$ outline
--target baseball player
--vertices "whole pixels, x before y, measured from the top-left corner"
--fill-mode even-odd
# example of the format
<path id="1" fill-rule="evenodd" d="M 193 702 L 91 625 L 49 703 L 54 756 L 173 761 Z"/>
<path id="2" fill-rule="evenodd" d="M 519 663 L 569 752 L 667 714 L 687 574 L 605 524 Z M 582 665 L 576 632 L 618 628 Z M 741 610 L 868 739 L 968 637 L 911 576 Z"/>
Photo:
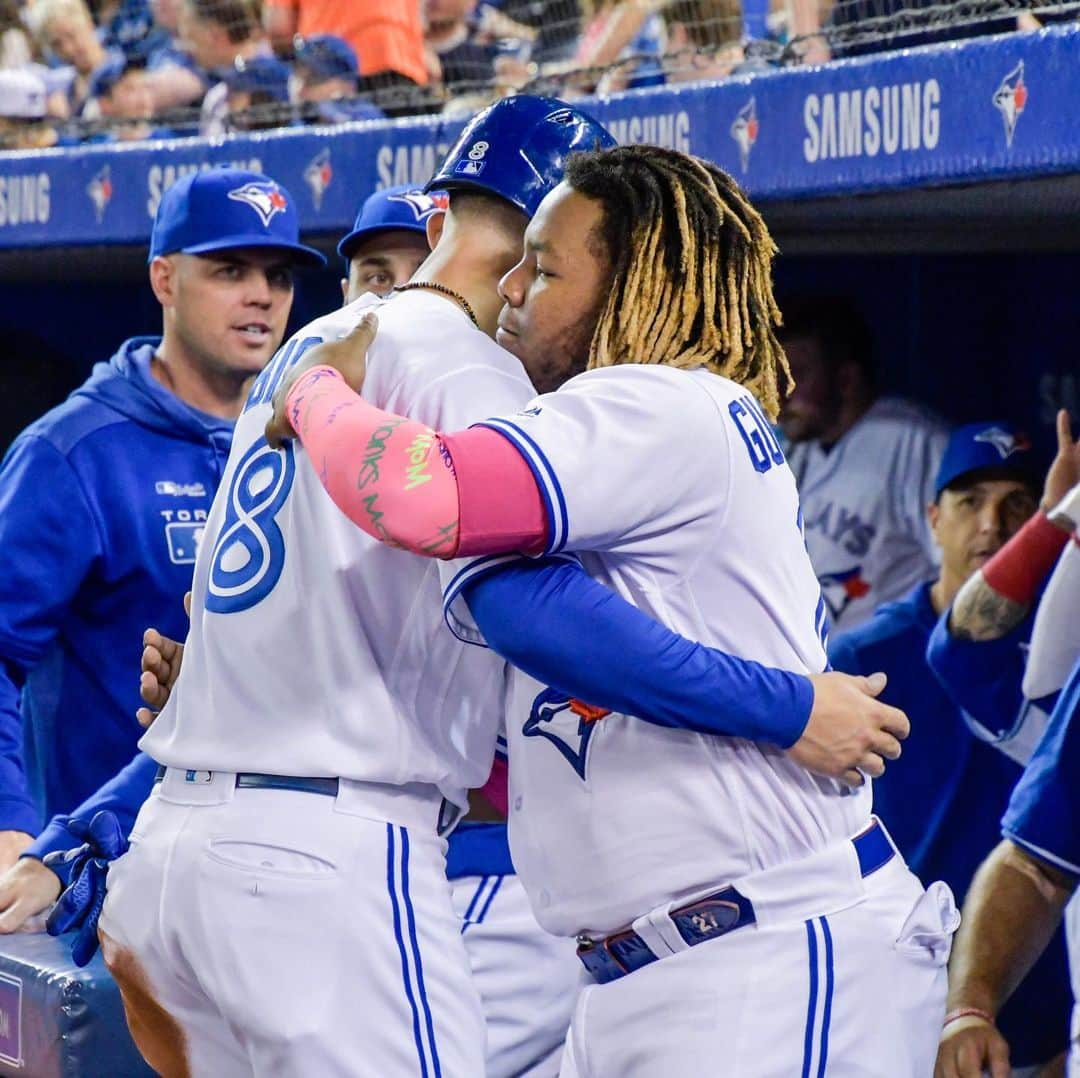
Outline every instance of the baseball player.
<path id="1" fill-rule="evenodd" d="M 958 915 L 944 883 L 922 890 L 870 812 L 870 792 L 816 779 L 776 748 L 633 720 L 568 698 L 561 679 L 542 684 L 527 675 L 542 669 L 551 589 L 571 587 L 575 566 L 522 562 L 491 549 L 549 555 L 577 549 L 592 572 L 657 619 L 744 656 L 804 672 L 824 668 L 824 604 L 804 547 L 795 482 L 770 431 L 786 367 L 776 339 L 769 269 L 774 248 L 763 223 L 727 175 L 705 162 L 653 147 L 625 147 L 572 157 L 563 184 L 546 198 L 527 230 L 524 258 L 501 282 L 500 342 L 520 356 L 542 395 L 516 414 L 449 436 L 381 411 L 352 393 L 334 368 L 316 362 L 280 392 L 281 414 L 302 441 L 331 497 L 364 529 L 410 549 L 446 557 L 481 555 L 456 573 L 444 597 L 450 626 L 473 641 L 484 639 L 526 672 L 515 676 L 509 716 L 511 837 L 514 860 L 540 923 L 551 932 L 579 938 L 579 955 L 593 981 L 579 997 L 562 1067 L 563 1075 L 728 1073 L 742 1076 L 820 1074 L 830 1065 L 868 1075 L 926 1075 L 945 995 L 945 964 Z M 575 637 L 581 667 L 595 665 L 603 649 L 586 617 Z M 381 468 L 373 477 L 355 450 L 378 433 Z M 407 490 L 410 466 L 426 477 L 422 494 Z M 865 1051 L 868 1029 L 881 1051 Z"/>
<path id="2" fill-rule="evenodd" d="M 180 1064 L 199 1074 L 350 1075 L 359 1063 L 371 1074 L 480 1074 L 484 1066 L 484 1031 L 445 875 L 443 832 L 488 774 L 502 712 L 503 666 L 492 656 L 459 646 L 438 625 L 439 583 L 436 567 L 360 536 L 327 500 L 307 459 L 268 447 L 262 435 L 276 381 L 305 350 L 355 324 L 374 297 L 313 323 L 287 344 L 249 394 L 196 566 L 191 625 L 181 680 L 141 744 L 166 770 L 134 827 L 131 850 L 113 865 L 100 925 L 106 960 L 120 984 L 134 1035 L 149 1063 L 160 1071 Z M 520 405 L 532 391 L 519 363 L 489 340 L 499 305 L 493 284 L 517 258 L 528 199 L 544 192 L 568 151 L 609 137 L 584 115 L 544 99 L 513 98 L 494 107 L 473 130 L 487 148 L 512 142 L 534 185 L 515 204 L 489 191 L 453 198 L 441 226 L 441 242 L 408 288 L 383 308 L 387 344 L 371 387 L 377 401 L 435 423 L 462 422 Z M 442 358 L 433 364 L 422 343 L 439 340 Z"/>
<path id="3" fill-rule="evenodd" d="M 927 511 L 941 554 L 941 576 L 918 585 L 905 599 L 879 608 L 870 620 L 853 631 L 830 635 L 829 658 L 834 668 L 853 673 L 883 669 L 889 678 L 883 698 L 913 716 L 914 735 L 905 742 L 903 756 L 874 787 L 874 806 L 913 872 L 923 880 L 943 879 L 961 902 L 979 865 L 1000 840 L 1000 819 L 1023 768 L 993 746 L 973 736 L 962 710 L 949 697 L 925 661 L 930 634 L 964 582 L 1018 530 L 1037 508 L 1042 483 L 1031 445 L 1004 420 L 969 423 L 952 431 L 935 484 L 936 499 Z M 1059 1056 L 1066 1041 L 1072 1001 L 1063 932 L 1017 989 L 999 1018 L 1003 1034 L 1010 1040 L 1015 1066 L 1036 1065 Z"/>
<path id="4" fill-rule="evenodd" d="M 128 900 L 132 911 L 129 922 L 136 931 L 144 928 L 152 940 L 153 926 L 140 926 L 138 922 L 138 908 L 142 906 L 141 899 L 137 904 L 134 896 L 138 888 L 137 872 L 152 858 L 154 851 L 148 848 L 159 818 L 172 812 L 172 808 L 178 800 L 200 802 L 207 808 L 213 807 L 205 803 L 218 800 L 223 793 L 222 786 L 235 792 L 233 797 L 226 796 L 225 805 L 245 804 L 245 796 L 241 791 L 254 789 L 261 785 L 288 785 L 288 791 L 277 789 L 268 792 L 263 789 L 261 808 L 267 804 L 266 798 L 284 792 L 310 794 L 321 792 L 326 788 L 322 783 L 309 783 L 304 775 L 288 777 L 273 772 L 255 773 L 246 773 L 237 781 L 235 773 L 226 772 L 224 778 L 220 772 L 209 773 L 190 767 L 184 769 L 172 779 L 167 771 L 158 794 L 143 813 L 146 818 L 137 825 L 133 837 L 134 853 L 118 864 L 119 883 L 114 879 L 110 897 L 105 909 L 104 934 L 108 940 L 113 923 L 120 923 L 123 918 L 123 907 L 125 886 L 130 896 Z M 196 1026 L 201 1030 L 209 1028 L 209 1036 L 188 1040 L 188 1052 L 210 1051 L 209 1042 L 214 1041 L 212 1047 L 216 1054 L 215 1064 L 219 1072 L 228 1065 L 230 1060 L 236 1060 L 235 1046 L 227 1040 L 223 1041 L 218 1038 L 219 1029 L 215 1027 L 213 1020 L 205 1021 L 205 1013 L 193 1012 L 192 1008 L 198 1008 L 202 1001 L 185 996 L 180 990 L 170 994 L 166 1008 L 179 1013 L 180 1028 L 173 1030 L 174 1035 L 171 1041 L 163 1046 L 157 1044 L 143 1046 L 156 1061 L 161 1061 L 163 1052 L 176 1052 L 180 1050 L 181 1038 L 175 1035 L 185 1028 Z M 523 170 L 526 176 L 523 186 L 530 197 L 537 197 L 535 187 L 530 189 L 528 185 L 534 182 L 530 177 L 534 172 L 538 160 L 543 160 L 544 155 L 552 152 L 552 139 L 560 140 L 555 145 L 562 145 L 565 138 L 571 138 L 577 133 L 566 130 L 574 116 L 563 107 L 547 114 L 544 118 L 547 122 L 534 125 L 533 130 L 525 129 L 535 137 L 525 143 L 528 155 L 523 167 L 520 162 L 524 154 L 515 151 L 512 160 L 518 161 L 519 175 Z M 401 1050 L 414 1044 L 416 1053 L 412 1057 L 412 1067 L 416 1067 L 416 1056 L 428 1051 L 428 1059 L 434 1044 L 431 1033 L 434 1023 L 426 1022 L 427 1008 L 421 992 L 421 1002 L 425 1003 L 424 1013 L 425 1017 L 424 1027 L 418 1027 L 414 1022 L 412 1028 L 415 1035 L 411 1042 L 407 1036 L 395 1037 L 393 1028 L 389 1030 L 387 1036 L 376 1038 L 369 1033 L 367 1044 L 372 1054 L 377 1055 L 384 1053 L 390 1058 L 376 1065 L 394 1067 L 396 1061 L 401 1062 Z M 143 970 L 133 967 L 132 949 L 128 947 L 114 948 L 110 944 L 112 969 L 117 972 L 125 990 L 130 1008 L 133 992 L 142 1002 L 147 995 L 140 986 L 148 981 L 156 994 L 161 995 L 162 990 L 158 981 L 167 979 L 167 975 L 147 975 Z M 404 888 L 404 871 L 399 872 L 403 865 L 403 855 L 407 848 L 404 843 L 406 832 L 395 832 L 382 838 L 384 849 L 389 842 L 391 856 L 387 862 L 390 894 L 388 903 L 384 899 L 384 906 L 390 907 L 389 911 L 383 908 L 384 920 L 388 919 L 393 912 L 400 909 L 400 902 Z M 258 1060 L 277 1043 L 274 1038 L 288 1036 L 289 1029 L 275 1027 L 271 1033 L 266 1032 L 267 1026 L 260 1022 L 258 1030 L 246 1035 L 241 1054 L 249 1059 L 256 1059 L 256 1070 L 261 1065 Z M 230 992 L 221 998 L 232 1008 L 238 1008 L 241 1017 L 250 1017 L 256 1009 L 248 1002 L 255 993 L 249 990 L 257 986 L 246 982 L 253 976 L 258 983 L 258 971 L 252 974 L 246 971 L 243 979 L 246 983 L 240 987 L 245 989 L 240 995 Z M 405 996 L 415 999 L 415 993 L 408 995 L 412 988 L 418 985 L 416 978 L 420 971 L 419 962 L 405 961 L 410 953 L 416 959 L 419 953 L 419 945 L 410 937 L 407 947 L 400 947 L 399 951 L 405 964 L 403 968 L 407 976 Z M 181 706 L 166 711 L 163 719 L 166 729 L 171 725 L 180 732 L 187 723 L 198 723 L 199 715 L 185 717 L 182 703 L 184 696 L 183 685 L 191 684 L 190 673 L 181 685 L 181 691 L 174 701 L 181 701 Z M 234 859 L 244 854 L 254 858 L 256 852 L 253 847 L 265 847 L 265 843 L 248 841 L 230 840 L 224 844 L 231 848 L 226 851 L 216 850 L 219 860 L 228 860 L 225 854 L 232 854 L 234 858 L 230 867 L 240 870 Z M 486 301 L 482 292 L 478 291 L 463 297 L 471 308 L 474 302 L 484 316 L 483 321 L 494 328 L 494 317 L 496 305 Z M 252 407 L 258 407 L 263 389 L 272 388 L 273 379 L 279 376 L 286 367 L 289 355 L 287 350 L 279 364 L 271 371 L 266 380 L 257 387 L 251 401 Z M 454 163 L 471 168 L 474 175 L 482 171 L 475 162 L 485 154 L 477 152 L 476 141 L 467 143 L 468 154 L 460 153 Z M 258 893 L 262 894 L 274 884 L 273 872 L 265 873 L 259 870 L 264 868 L 273 869 L 273 860 L 266 866 L 261 860 L 254 866 L 259 877 L 268 877 L 256 881 L 259 887 Z M 525 108 L 536 108 L 535 102 L 531 103 L 526 99 L 518 98 L 501 106 L 495 106 L 494 115 L 505 117 L 508 108 L 516 111 Z M 308 1056 L 321 1052 L 333 1056 L 336 1049 L 318 1043 L 317 1033 L 305 1041 Z M 250 528 L 257 506 L 245 504 L 246 496 L 237 495 L 236 499 L 247 516 L 243 523 Z M 207 612 L 216 612 L 211 609 L 217 602 L 212 581 L 216 561 L 211 557 L 210 567 L 206 572 L 211 579 L 210 597 L 207 601 Z M 479 249 L 485 261 L 491 257 L 493 236 L 489 235 L 483 236 Z M 161 755 L 168 755 L 185 741 L 183 737 L 170 737 Z M 391 994 L 387 1000 L 387 1009 L 392 1012 L 395 1004 L 402 1012 L 405 1008 L 400 991 L 396 996 Z M 296 1007 L 283 1014 L 281 1007 L 272 1010 L 276 1018 L 289 1018 L 295 1030 Z M 477 137 L 484 132 L 483 119 L 468 132 L 472 140 L 486 141 Z M 442 272 L 445 278 L 450 276 L 445 258 L 434 260 L 434 268 Z M 289 1067 L 289 1061 L 280 1057 L 290 1049 L 284 1048 L 275 1055 L 275 1067 Z M 162 963 L 160 953 L 154 953 L 153 947 L 145 947 L 143 954 L 150 954 L 150 960 L 160 967 Z M 408 798 L 404 795 L 393 798 L 397 805 L 394 815 L 400 815 L 403 805 L 407 807 Z M 267 747 L 261 744 L 252 749 L 249 738 L 245 738 L 245 751 L 258 755 Z M 433 934 L 438 927 L 434 922 L 435 918 L 426 918 L 425 923 L 425 935 Z M 282 685 L 274 685 L 274 710 L 281 706 L 280 692 Z M 494 224 L 490 219 L 498 213 L 498 207 L 488 206 L 485 218 L 487 224 Z M 221 566 L 223 573 L 238 571 L 235 558 L 228 563 Z M 456 235 L 452 232 L 453 241 L 450 245 L 451 250 L 455 243 L 460 247 L 465 243 L 459 230 Z M 306 966 L 317 965 L 309 960 L 313 949 L 308 945 L 305 949 Z M 462 1038 L 466 1043 L 463 1049 L 459 1044 L 452 1047 L 466 1053 L 471 1043 L 466 1035 Z M 452 204 L 447 223 L 456 229 L 454 209 Z M 197 929 L 211 931 L 211 927 L 206 924 L 206 917 L 202 916 Z M 460 206 L 459 217 L 468 214 L 469 199 Z M 308 834 L 312 829 L 294 824 L 291 830 Z M 213 981 L 212 977 L 207 978 L 216 990 L 224 993 L 224 987 Z M 426 837 L 423 826 L 412 830 L 420 836 L 419 841 Z M 799 703 L 794 690 L 787 698 L 789 703 Z M 756 676 L 761 676 L 759 671 L 737 688 L 743 689 Z M 290 842 L 300 843 L 300 834 L 290 834 Z M 815 711 L 818 703 L 816 690 L 811 690 Z M 135 1018 L 139 1018 L 142 1010 L 137 1003 L 134 1008 Z M 799 679 L 787 678 L 787 684 L 790 689 Z M 304 853 L 311 859 L 310 849 L 305 851 L 293 849 L 292 853 Z M 445 954 L 439 956 L 451 958 L 450 948 L 444 948 Z M 151 738 L 163 728 L 160 724 L 151 734 Z M 349 785 L 344 792 L 355 793 L 355 788 Z M 290 851 L 282 851 L 275 845 L 280 855 L 287 856 Z M 315 868 L 310 859 L 303 862 L 308 867 Z M 341 781 L 338 785 L 338 799 L 341 800 Z M 264 857 L 268 851 L 264 848 L 257 852 Z M 505 162 L 510 151 L 506 151 L 501 157 Z M 448 305 L 442 308 L 443 312 L 454 309 Z M 800 730 L 805 724 L 805 713 L 800 724 Z M 384 1020 L 379 1029 L 386 1029 L 387 1024 Z M 243 666 L 244 654 L 237 657 Z M 315 976 L 304 969 L 304 974 L 308 977 Z M 272 782 L 265 781 L 267 774 L 271 775 Z M 146 1033 L 145 1027 L 139 1027 L 139 1033 Z M 265 491 L 264 487 L 257 487 L 255 492 Z M 388 812 L 385 806 L 380 806 L 379 811 Z M 540 102 L 546 108 L 550 108 L 550 103 Z M 301 336 L 297 342 L 311 339 Z M 426 963 L 424 968 L 430 970 L 432 964 Z M 400 307 L 402 301 L 399 297 L 395 302 Z M 477 272 L 474 266 L 469 268 L 469 272 Z M 198 606 L 196 606 L 196 622 L 199 616 Z M 398 852 L 396 861 L 393 855 L 395 848 Z M 804 693 L 801 703 L 806 704 L 806 697 Z M 340 750 L 343 746 L 335 744 L 335 749 Z M 209 796 L 203 787 L 210 787 Z M 235 721 L 236 716 L 230 716 L 230 722 Z M 305 729 L 305 739 L 311 731 Z M 404 564 L 399 557 L 396 564 Z M 473 340 L 472 347 L 478 347 L 477 343 Z M 415 870 L 411 878 L 415 881 L 416 875 Z M 411 908 L 411 901 L 407 901 L 406 906 Z M 151 862 L 149 867 L 153 871 L 155 867 Z M 778 698 L 784 699 L 782 692 L 774 701 Z M 175 718 L 170 725 L 170 715 Z M 387 826 L 391 827 L 392 821 L 387 821 Z M 490 114 L 486 121 L 493 121 Z M 301 746 L 294 746 L 299 753 Z M 318 862 L 326 859 L 315 857 Z M 210 621 L 208 613 L 203 616 Z M 182 846 L 178 838 L 177 847 Z M 287 978 L 286 985 L 292 984 Z M 211 812 L 211 817 L 219 814 Z M 441 1000 L 447 1001 L 444 994 Z M 254 493 L 249 489 L 246 494 Z M 304 987 L 311 986 L 309 981 Z M 118 906 L 121 912 L 116 914 Z M 212 975 L 212 969 L 206 972 Z M 433 285 L 441 283 L 436 280 Z M 340 766 L 336 761 L 334 767 Z M 258 583 L 263 582 L 260 576 Z M 317 779 L 322 776 L 311 776 Z M 471 253 L 476 254 L 476 248 Z M 324 835 L 322 841 L 327 841 Z M 406 1015 L 406 1029 L 408 1024 Z"/>
<path id="5" fill-rule="evenodd" d="M 152 236 L 147 277 L 162 310 L 162 336 L 130 338 L 67 401 L 28 426 L 11 448 L 0 471 L 0 550 L 4 566 L 0 588 L 0 871 L 10 868 L 49 817 L 73 809 L 132 756 L 139 732 L 129 713 L 137 701 L 131 676 L 135 640 L 154 610 L 170 632 L 184 631 L 179 599 L 189 587 L 196 548 L 247 387 L 280 345 L 292 304 L 294 266 L 323 264 L 322 255 L 300 244 L 297 212 L 289 192 L 260 173 L 229 169 L 188 176 L 167 191 Z M 25 884 L 42 866 L 26 861 L 0 880 L 0 932 L 14 929 L 9 916 Z"/>
<path id="6" fill-rule="evenodd" d="M 1053 711 L 1048 727 L 1011 798 L 1001 826 L 1005 838 L 988 858 L 976 877 L 964 909 L 964 926 L 958 937 L 950 978 L 949 1009 L 942 1032 L 935 1074 L 938 1078 L 1003 1078 L 1016 1073 L 1009 1065 L 1009 1046 L 995 1026 L 996 1015 L 1016 984 L 1020 982 L 1054 933 L 1080 878 L 1080 846 L 1076 829 L 1080 814 L 1080 655 Z M 1080 927 L 1074 906 L 1065 921 L 1075 995 L 1080 949 Z M 1067 1062 L 1070 1078 L 1080 1074 L 1080 1063 L 1074 1042 Z M 1075 1042 L 1077 1010 L 1074 1005 L 1073 1033 Z"/>
<path id="7" fill-rule="evenodd" d="M 908 400 L 878 396 L 870 334 L 860 314 L 850 303 L 823 296 L 786 304 L 781 337 L 796 385 L 779 414 L 779 425 L 788 443 L 787 454 L 798 485 L 809 554 L 820 581 L 834 631 L 848 631 L 868 619 L 880 604 L 900 599 L 916 584 L 937 572 L 937 553 L 925 519 L 925 506 L 933 500 L 933 485 L 947 433 L 941 422 Z"/>
<path id="8" fill-rule="evenodd" d="M 1068 541 L 1075 512 L 1061 508 L 1071 503 L 1070 491 L 1080 480 L 1080 443 L 1072 439 L 1069 414 L 1063 410 L 1057 416 L 1058 450 L 1045 478 L 1039 512 L 966 583 L 935 626 L 927 650 L 927 660 L 951 698 L 965 711 L 971 731 L 1024 765 L 1046 727 L 1055 696 L 1071 666 L 1069 642 L 1075 638 L 1066 619 L 1050 618 L 1056 625 L 1064 619 L 1065 625 L 1044 634 L 1039 654 L 1049 654 L 1058 644 L 1066 654 L 1050 662 L 1047 674 L 1040 659 L 1028 670 L 1037 598 Z"/>
<path id="9" fill-rule="evenodd" d="M 420 188 L 400 185 L 373 193 L 362 203 L 352 230 L 338 243 L 338 252 L 346 262 L 346 277 L 341 280 L 342 293 L 346 306 L 367 291 L 385 297 L 395 286 L 407 283 L 431 252 L 427 237 L 427 223 L 434 213 L 446 210 L 447 200 L 443 193 L 427 194 Z"/>

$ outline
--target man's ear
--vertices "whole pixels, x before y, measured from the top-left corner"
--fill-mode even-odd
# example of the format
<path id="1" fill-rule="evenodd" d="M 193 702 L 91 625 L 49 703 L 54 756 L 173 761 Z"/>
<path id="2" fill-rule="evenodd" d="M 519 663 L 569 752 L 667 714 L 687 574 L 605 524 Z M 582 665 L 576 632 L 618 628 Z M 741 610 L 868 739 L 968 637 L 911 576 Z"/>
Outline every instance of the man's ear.
<path id="1" fill-rule="evenodd" d="M 927 520 L 932 534 L 936 542 L 938 541 L 936 528 L 940 515 L 940 506 L 936 503 L 929 503 L 926 507 Z M 938 542 L 939 547 L 941 542 Z"/>
<path id="2" fill-rule="evenodd" d="M 150 285 L 159 304 L 166 309 L 175 305 L 177 268 L 176 262 L 170 256 L 157 256 L 152 261 L 149 268 Z"/>
<path id="3" fill-rule="evenodd" d="M 445 211 L 438 211 L 433 213 L 427 218 L 426 225 L 426 233 L 429 246 L 433 251 L 440 240 L 443 233 L 445 222 Z"/>

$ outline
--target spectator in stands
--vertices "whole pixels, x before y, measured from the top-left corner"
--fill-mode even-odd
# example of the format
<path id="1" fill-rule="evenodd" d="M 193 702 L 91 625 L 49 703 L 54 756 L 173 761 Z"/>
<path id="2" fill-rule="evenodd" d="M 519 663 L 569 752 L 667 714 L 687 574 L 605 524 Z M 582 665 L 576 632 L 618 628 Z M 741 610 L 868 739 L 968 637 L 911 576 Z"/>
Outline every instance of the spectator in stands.
<path id="1" fill-rule="evenodd" d="M 671 0 L 662 8 L 667 31 L 667 43 L 664 65 L 667 82 L 672 83 L 717 79 L 727 77 L 743 59 L 742 36 L 742 6 L 740 0 Z"/>
<path id="2" fill-rule="evenodd" d="M 477 0 L 423 0 L 425 42 L 438 58 L 442 84 L 452 91 L 474 91 L 490 86 L 494 80 L 495 72 L 494 66 L 497 50 L 493 42 L 477 40 L 478 24 L 475 20 Z"/>
<path id="3" fill-rule="evenodd" d="M 601 91 L 654 84 L 663 80 L 658 57 L 666 51 L 665 24 L 658 11 L 664 6 L 662 0 L 586 0 L 586 19 L 574 59 L 574 66 L 582 68 L 603 68 L 620 61 L 627 61 L 599 82 Z M 597 78 L 595 74 L 586 81 L 596 84 Z"/>
<path id="4" fill-rule="evenodd" d="M 33 60 L 33 51 L 22 15 L 22 5 L 20 0 L 0 0 L 0 69 L 23 67 Z"/>
<path id="5" fill-rule="evenodd" d="M 942 5 L 939 0 L 847 0 L 837 3 L 832 0 L 790 0 L 792 37 L 800 39 L 795 50 L 805 63 L 823 63 L 835 56 L 851 56 L 943 42 L 968 37 L 1037 29 L 1042 22 L 1075 19 L 1075 12 L 1040 14 L 1038 18 L 1026 11 L 1010 13 L 1003 10 L 994 11 L 992 5 L 965 5 Z M 949 18 L 949 7 L 958 9 L 955 17 Z M 861 32 L 856 38 L 851 31 Z"/>
<path id="6" fill-rule="evenodd" d="M 290 67 L 273 56 L 257 56 L 250 59 L 237 58 L 232 68 L 222 71 L 222 78 L 226 89 L 226 129 L 234 131 L 266 130 L 291 125 L 294 116 L 289 106 Z"/>
<path id="7" fill-rule="evenodd" d="M 179 23 L 181 42 L 199 68 L 218 78 L 203 100 L 200 122 L 200 133 L 217 138 L 228 130 L 228 102 L 229 88 L 224 79 L 225 73 L 236 72 L 236 60 L 248 61 L 258 57 L 273 58 L 273 52 L 262 27 L 261 0 L 182 0 Z"/>
<path id="8" fill-rule="evenodd" d="M 171 137 L 174 133 L 171 129 L 151 124 L 155 109 L 153 94 L 148 84 L 146 71 L 141 65 L 116 56 L 100 67 L 89 80 L 88 99 L 93 102 L 104 128 L 88 140 L 96 142 L 111 141 L 131 141 L 143 139 Z"/>
<path id="9" fill-rule="evenodd" d="M 89 10 L 83 0 L 34 0 L 29 10 L 29 23 L 35 38 L 41 47 L 48 50 L 63 63 L 71 66 L 76 74 L 71 84 L 70 99 L 70 111 L 73 116 L 80 113 L 87 99 L 87 88 L 91 75 L 114 54 L 107 51 L 99 39 Z"/>
<path id="10" fill-rule="evenodd" d="M 137 54 L 145 60 L 147 74 L 146 83 L 153 96 L 156 113 L 200 103 L 210 85 L 208 76 L 189 51 L 181 47 L 178 41 L 180 16 L 183 0 L 150 0 L 150 8 L 155 22 L 150 32 L 140 43 Z"/>
<path id="11" fill-rule="evenodd" d="M 482 0 L 481 6 L 533 31 L 535 35 L 530 59 L 539 64 L 555 63 L 569 60 L 577 47 L 581 31 L 582 14 L 580 0 Z M 488 14 L 482 14 L 482 26 L 498 27 Z M 506 33 L 499 30 L 495 36 L 521 39 L 520 33 Z"/>
<path id="12" fill-rule="evenodd" d="M 167 618 L 173 637 L 186 633 L 180 599 L 189 586 L 199 533 L 229 451 L 233 425 L 253 376 L 261 370 L 282 341 L 293 297 L 292 267 L 323 263 L 322 256 L 298 243 L 298 215 L 289 194 L 262 174 L 220 169 L 196 172 L 175 183 L 162 198 L 151 238 L 149 278 L 163 312 L 163 337 L 129 339 L 108 364 L 99 364 L 85 385 L 20 435 L 0 466 L 0 667 L 0 872 L 12 866 L 45 819 L 74 807 L 131 759 L 141 732 L 134 715 L 138 702 L 135 680 L 142 631 L 149 622 Z"/>
<path id="13" fill-rule="evenodd" d="M 854 675 L 884 670 L 889 680 L 881 698 L 911 715 L 912 729 L 901 756 L 874 785 L 874 810 L 885 822 L 910 868 L 923 880 L 945 879 L 961 902 L 981 861 L 998 844 L 1000 819 L 1022 767 L 972 735 L 960 708 L 950 700 L 927 663 L 926 648 L 939 616 L 949 607 L 963 583 L 1015 534 L 1038 507 L 1039 481 L 1031 447 L 1008 424 L 985 422 L 965 426 L 952 433 L 935 482 L 935 500 L 926 508 L 931 529 L 942 555 L 940 575 L 917 584 L 902 600 L 880 606 L 867 623 L 832 638 L 828 653 L 834 668 Z M 1070 993 L 1063 941 L 1059 939 L 1001 1014 L 1002 1028 L 1014 1047 L 1013 1065 L 1043 1064 L 1060 1054 L 1067 1041 Z"/>
<path id="14" fill-rule="evenodd" d="M 344 39 L 328 34 L 296 39 L 293 67 L 293 99 L 300 107 L 299 111 L 304 121 L 318 123 L 338 123 L 356 120 L 383 118 L 384 113 L 368 101 L 358 98 L 357 91 L 359 72 L 355 52 Z"/>
<path id="15" fill-rule="evenodd" d="M 924 509 L 934 498 L 934 481 L 947 436 L 943 424 L 911 403 L 878 395 L 870 334 L 859 312 L 847 300 L 816 297 L 781 305 L 785 318 L 781 335 L 796 387 L 783 406 L 778 422 L 788 442 L 788 459 L 798 483 L 808 550 L 821 584 L 833 629 L 848 630 L 867 620 L 878 605 L 901 598 L 916 584 L 936 575 L 937 554 Z"/>
<path id="16" fill-rule="evenodd" d="M 424 57 L 424 46 L 419 3 L 415 0 L 404 3 L 384 0 L 289 0 L 266 0 L 266 26 L 275 44 L 285 52 L 296 35 L 306 38 L 325 33 L 345 38 L 358 57 L 361 75 L 358 90 L 365 95 L 370 95 L 376 104 L 390 115 L 404 115 L 423 110 L 426 106 L 416 88 L 426 86 L 429 76 Z"/>
<path id="17" fill-rule="evenodd" d="M 12 150 L 29 150 L 46 148 L 56 145 L 59 138 L 55 129 L 47 120 L 47 91 L 44 81 L 35 73 L 26 69 L 0 69 L 0 148 Z"/>

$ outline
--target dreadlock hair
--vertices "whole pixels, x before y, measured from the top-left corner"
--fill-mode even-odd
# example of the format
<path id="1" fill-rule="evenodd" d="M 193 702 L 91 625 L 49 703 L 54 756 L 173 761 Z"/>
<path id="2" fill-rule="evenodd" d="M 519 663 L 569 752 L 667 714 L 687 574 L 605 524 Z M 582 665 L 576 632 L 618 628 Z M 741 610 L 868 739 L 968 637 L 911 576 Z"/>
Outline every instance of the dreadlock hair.
<path id="1" fill-rule="evenodd" d="M 564 179 L 575 191 L 602 204 L 602 218 L 590 240 L 611 267 L 610 291 L 594 332 L 587 367 L 591 369 L 629 362 L 663 364 L 685 369 L 703 366 L 750 389 L 772 421 L 793 383 L 787 361 L 774 331 L 781 317 L 772 293 L 771 264 L 777 249 L 764 222 L 731 177 L 713 164 L 686 154 L 653 146 L 625 146 L 573 155 L 568 160 Z"/>

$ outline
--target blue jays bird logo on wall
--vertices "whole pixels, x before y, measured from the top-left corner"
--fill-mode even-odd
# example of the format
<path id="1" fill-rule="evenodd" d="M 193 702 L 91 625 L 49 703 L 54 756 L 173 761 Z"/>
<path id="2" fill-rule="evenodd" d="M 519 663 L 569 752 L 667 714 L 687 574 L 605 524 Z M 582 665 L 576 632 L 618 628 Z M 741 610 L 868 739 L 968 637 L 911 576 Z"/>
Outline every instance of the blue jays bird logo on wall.
<path id="1" fill-rule="evenodd" d="M 1030 442 L 1022 435 L 1015 436 L 1011 433 L 996 426 L 987 429 L 975 435 L 974 441 L 989 444 L 998 452 L 1003 460 L 1007 458 L 1015 452 L 1026 450 L 1030 448 Z"/>
<path id="2" fill-rule="evenodd" d="M 268 226 L 270 221 L 276 214 L 285 212 L 288 207 L 287 199 L 276 184 L 268 182 L 250 182 L 227 193 L 229 199 L 246 204 L 257 213 L 264 227 Z"/>
<path id="3" fill-rule="evenodd" d="M 113 192 L 109 165 L 105 165 L 91 180 L 87 186 L 87 193 L 94 208 L 95 217 L 98 223 L 102 222 L 107 207 L 112 198 Z"/>
<path id="4" fill-rule="evenodd" d="M 830 574 L 824 574 L 819 577 L 822 596 L 826 603 L 832 620 L 838 619 L 850 603 L 867 595 L 871 589 L 871 584 L 862 577 L 860 565 L 853 568 Z"/>
<path id="5" fill-rule="evenodd" d="M 312 194 L 313 203 L 316 210 L 320 210 L 324 193 L 330 185 L 334 176 L 330 156 L 329 148 L 323 150 L 310 161 L 304 172 L 304 178 Z"/>
<path id="6" fill-rule="evenodd" d="M 758 137 L 759 125 L 756 115 L 756 100 L 752 97 L 748 103 L 739 110 L 730 129 L 730 134 L 738 146 L 741 168 L 744 173 L 748 170 L 751 151 Z"/>
<path id="7" fill-rule="evenodd" d="M 992 101 L 1002 116 L 1006 133 L 1007 146 L 1011 147 L 1017 123 L 1026 106 L 1028 92 L 1024 79 L 1024 64 L 1021 60 L 1003 79 L 993 96 Z"/>
<path id="8" fill-rule="evenodd" d="M 585 781 L 589 745 L 598 720 L 603 718 L 611 712 L 578 701 L 555 689 L 545 688 L 534 700 L 529 717 L 523 727 L 523 734 L 528 737 L 540 737 L 549 741 L 570 764 L 581 778 Z"/>

